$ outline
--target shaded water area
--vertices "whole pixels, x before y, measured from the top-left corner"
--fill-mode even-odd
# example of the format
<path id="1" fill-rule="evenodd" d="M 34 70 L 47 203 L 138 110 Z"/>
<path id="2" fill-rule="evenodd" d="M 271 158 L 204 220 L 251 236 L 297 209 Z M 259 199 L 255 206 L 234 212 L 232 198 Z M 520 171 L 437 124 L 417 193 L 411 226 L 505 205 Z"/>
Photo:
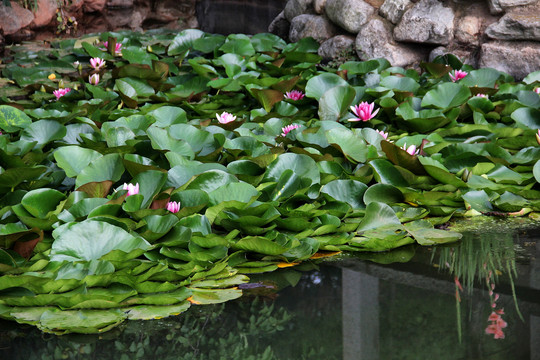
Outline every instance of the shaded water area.
<path id="1" fill-rule="evenodd" d="M 130 321 L 107 333 L 96 335 L 78 335 L 58 336 L 42 333 L 34 328 L 7 322 L 0 322 L 0 359 L 7 359 L 244 359 L 536 359 L 540 358 L 540 246 L 537 227 L 513 232 L 493 224 L 491 231 L 468 232 L 460 243 L 444 247 L 409 246 L 387 253 L 340 256 L 318 265 L 306 263 L 296 267 L 251 277 L 252 285 L 245 286 L 244 296 L 238 300 L 216 305 L 194 306 L 180 316 L 150 321 Z M 492 311 L 502 309 L 505 326 L 502 330 L 505 338 L 494 340 L 494 335 L 486 333 Z"/>

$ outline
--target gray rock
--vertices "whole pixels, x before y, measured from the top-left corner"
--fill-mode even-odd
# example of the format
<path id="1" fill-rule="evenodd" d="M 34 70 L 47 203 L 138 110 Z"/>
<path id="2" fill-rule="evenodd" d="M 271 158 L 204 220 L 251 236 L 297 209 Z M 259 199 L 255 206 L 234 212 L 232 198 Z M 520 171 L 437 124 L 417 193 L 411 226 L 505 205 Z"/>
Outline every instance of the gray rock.
<path id="1" fill-rule="evenodd" d="M 313 4 L 315 12 L 320 15 L 321 14 L 323 14 L 325 10 L 326 2 L 328 0 L 314 0 L 314 2 Z"/>
<path id="2" fill-rule="evenodd" d="M 317 42 L 321 43 L 337 34 L 338 30 L 326 17 L 316 15 L 304 14 L 296 17 L 292 20 L 289 35 L 290 42 L 296 42 L 302 38 L 309 37 L 313 37 Z"/>
<path id="3" fill-rule="evenodd" d="M 288 37 L 290 29 L 290 22 L 285 18 L 284 11 L 282 11 L 271 23 L 269 26 L 268 31 L 284 39 L 288 39 Z"/>
<path id="4" fill-rule="evenodd" d="M 529 12 L 522 12 L 518 13 L 510 12 L 504 15 L 497 23 L 492 24 L 486 29 L 486 33 L 490 38 L 500 40 L 529 40 L 540 41 L 540 17 L 539 13 Z"/>
<path id="5" fill-rule="evenodd" d="M 522 6 L 533 4 L 537 2 L 539 0 L 498 0 L 501 8 L 502 6 L 503 10 L 505 10 L 513 7 Z"/>
<path id="6" fill-rule="evenodd" d="M 300 15 L 309 13 L 313 13 L 313 0 L 289 0 L 286 5 L 284 9 L 284 14 L 286 19 L 290 22 L 296 17 Z"/>
<path id="7" fill-rule="evenodd" d="M 457 25 L 455 31 L 455 38 L 458 42 L 466 44 L 471 44 L 478 45 L 480 41 L 481 30 L 482 26 L 482 20 L 480 17 L 472 15 L 468 15 L 456 21 Z"/>
<path id="8" fill-rule="evenodd" d="M 134 0 L 108 0 L 106 5 L 107 5 L 108 8 L 128 8 L 133 7 L 134 3 Z"/>
<path id="9" fill-rule="evenodd" d="M 327 0 L 325 10 L 326 14 L 330 20 L 342 28 L 351 33 L 356 34 L 360 31 L 361 27 L 366 23 L 375 11 L 376 9 L 362 0 Z"/>
<path id="10" fill-rule="evenodd" d="M 22 29 L 30 24 L 34 20 L 34 16 L 31 11 L 24 8 L 15 2 L 11 2 L 11 7 L 6 6 L 0 3 L 0 28 L 3 32 L 4 35 L 10 35 L 16 33 Z"/>
<path id="11" fill-rule="evenodd" d="M 403 15 L 407 8 L 412 2 L 409 0 L 386 0 L 380 8 L 379 10 L 379 14 L 387 19 L 394 24 L 397 24 Z"/>
<path id="12" fill-rule="evenodd" d="M 399 41 L 448 45 L 453 36 L 454 11 L 450 8 L 444 7 L 440 1 L 436 0 L 422 0 L 406 11 L 401 20 L 394 30 L 394 38 Z"/>
<path id="13" fill-rule="evenodd" d="M 385 58 L 394 66 L 399 66 L 403 67 L 417 63 L 426 57 L 426 52 L 413 47 L 394 43 L 391 32 L 391 24 L 379 18 L 373 18 L 363 27 L 357 35 L 355 44 L 358 56 L 363 60 L 367 60 L 375 58 Z"/>
<path id="14" fill-rule="evenodd" d="M 318 53 L 324 60 L 328 61 L 337 58 L 341 54 L 349 50 L 354 50 L 355 38 L 347 35 L 337 35 L 323 42 L 319 48 Z"/>
<path id="15" fill-rule="evenodd" d="M 530 42 L 490 42 L 482 44 L 481 49 L 479 67 L 490 67 L 508 73 L 518 80 L 522 79 L 530 73 L 540 69 L 540 43 Z"/>
<path id="16" fill-rule="evenodd" d="M 503 13 L 503 10 L 500 3 L 500 0 L 487 0 L 488 4 L 491 14 L 493 14 L 494 15 Z"/>

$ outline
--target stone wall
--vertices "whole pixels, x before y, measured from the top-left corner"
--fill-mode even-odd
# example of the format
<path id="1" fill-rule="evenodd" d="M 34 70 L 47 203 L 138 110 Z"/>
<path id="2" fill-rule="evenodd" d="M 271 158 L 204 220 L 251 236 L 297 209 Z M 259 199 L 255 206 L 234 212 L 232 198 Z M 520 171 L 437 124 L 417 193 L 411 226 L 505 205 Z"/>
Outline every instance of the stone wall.
<path id="1" fill-rule="evenodd" d="M 321 43 L 319 54 L 326 60 L 330 60 L 348 49 L 353 49 L 362 60 L 383 57 L 387 59 L 395 66 L 407 67 L 418 66 L 420 61 L 432 59 L 439 54 L 453 53 L 463 61 L 475 67 L 491 67 L 508 73 L 519 79 L 534 71 L 540 70 L 540 0 L 359 0 L 289 0 L 284 9 L 269 26 L 269 31 L 292 41 L 311 36 Z"/>

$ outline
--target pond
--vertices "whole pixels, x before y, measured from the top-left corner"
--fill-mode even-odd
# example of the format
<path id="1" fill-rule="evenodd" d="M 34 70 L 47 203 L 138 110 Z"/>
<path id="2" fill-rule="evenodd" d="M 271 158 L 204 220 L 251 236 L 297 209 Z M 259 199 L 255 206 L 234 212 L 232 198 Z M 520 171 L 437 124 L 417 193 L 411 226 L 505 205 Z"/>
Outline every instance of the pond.
<path id="1" fill-rule="evenodd" d="M 386 253 L 359 255 L 344 255 L 332 259 L 319 266 L 309 264 L 251 277 L 252 285 L 245 285 L 243 298 L 222 304 L 193 307 L 182 315 L 159 320 L 126 322 L 122 326 L 104 334 L 55 336 L 10 322 L 0 322 L 0 359 L 145 359 L 158 356 L 162 359 L 355 359 L 538 359 L 540 355 L 538 336 L 540 325 L 540 250 L 537 227 L 516 231 L 501 231 L 504 225 L 494 222 L 491 231 L 467 232 L 461 242 L 450 246 L 429 248 L 417 246 L 408 246 Z M 495 339 L 493 334 L 486 334 L 492 309 L 505 312 L 500 316 L 507 325 L 502 329 L 504 338 Z M 494 285 L 492 297 L 487 289 Z M 484 277 L 494 270 L 489 281 Z"/>

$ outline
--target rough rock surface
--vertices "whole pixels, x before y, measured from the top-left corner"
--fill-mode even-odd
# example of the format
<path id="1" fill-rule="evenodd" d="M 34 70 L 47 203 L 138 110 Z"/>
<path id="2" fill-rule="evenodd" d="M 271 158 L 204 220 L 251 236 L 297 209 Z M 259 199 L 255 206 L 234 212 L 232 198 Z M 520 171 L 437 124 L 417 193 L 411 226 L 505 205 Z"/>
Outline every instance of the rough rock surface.
<path id="1" fill-rule="evenodd" d="M 313 6 L 313 0 L 289 0 L 286 5 L 284 11 L 285 17 L 290 23 L 296 17 L 303 14 L 311 14 Z"/>
<path id="2" fill-rule="evenodd" d="M 320 47 L 317 54 L 327 61 L 336 58 L 340 54 L 349 50 L 354 50 L 355 38 L 351 36 L 347 35 L 337 35 L 323 42 Z"/>
<path id="3" fill-rule="evenodd" d="M 32 23 L 34 17 L 31 11 L 24 8 L 12 1 L 11 8 L 0 3 L 0 30 L 3 30 L 4 35 L 8 35 L 13 34 Z"/>
<path id="4" fill-rule="evenodd" d="M 480 41 L 481 30 L 483 21 L 482 18 L 475 16 L 465 16 L 459 21 L 455 30 L 455 39 L 459 42 L 465 44 L 473 44 L 477 45 Z"/>
<path id="5" fill-rule="evenodd" d="M 481 67 L 491 67 L 509 74 L 520 80 L 530 73 L 540 69 L 540 43 L 536 42 L 504 42 L 491 42 L 482 44 L 479 65 Z"/>
<path id="6" fill-rule="evenodd" d="M 284 11 L 282 11 L 271 23 L 269 26 L 268 31 L 284 39 L 288 39 L 290 28 L 290 22 L 285 18 Z"/>
<path id="7" fill-rule="evenodd" d="M 289 41 L 296 42 L 302 38 L 309 37 L 313 37 L 317 42 L 321 43 L 337 34 L 338 29 L 325 17 L 323 16 L 304 14 L 296 17 L 292 20 L 289 35 Z"/>
<path id="8" fill-rule="evenodd" d="M 93 12 L 97 12 L 101 11 L 105 8 L 107 1 L 108 0 L 85 0 L 84 4 L 83 5 L 83 11 L 87 13 Z"/>
<path id="9" fill-rule="evenodd" d="M 523 11 L 506 13 L 497 23 L 492 24 L 486 29 L 486 33 L 490 38 L 500 40 L 529 40 L 540 41 L 540 7 L 536 7 L 537 12 L 527 12 Z"/>
<path id="10" fill-rule="evenodd" d="M 362 0 L 327 0 L 325 10 L 326 14 L 330 20 L 345 30 L 356 35 L 360 30 L 361 28 L 368 20 L 375 11 L 373 7 Z"/>
<path id="11" fill-rule="evenodd" d="M 32 26 L 37 28 L 49 25 L 55 17 L 57 8 L 58 8 L 58 4 L 56 0 L 38 0 L 38 5 L 37 10 L 34 15 L 34 18 Z"/>
<path id="12" fill-rule="evenodd" d="M 500 6 L 504 9 L 506 9 L 519 6 L 523 6 L 533 4 L 537 2 L 539 0 L 498 0 Z"/>
<path id="13" fill-rule="evenodd" d="M 108 0 L 106 5 L 107 5 L 108 8 L 128 8 L 133 7 L 134 3 L 134 0 Z"/>
<path id="14" fill-rule="evenodd" d="M 408 6 L 413 3 L 409 0 L 386 0 L 380 8 L 379 11 L 380 15 L 384 17 L 394 24 L 397 24 L 400 20 L 408 7 Z"/>
<path id="15" fill-rule="evenodd" d="M 455 55 L 465 64 L 470 65 L 474 67 L 478 67 L 478 61 L 476 52 L 472 50 L 468 49 L 462 49 L 458 48 L 454 49 L 451 49 L 441 46 L 432 50 L 429 55 L 428 60 L 431 62 L 438 56 L 449 54 Z"/>
<path id="16" fill-rule="evenodd" d="M 321 14 L 323 14 L 325 10 L 326 2 L 328 0 L 314 0 L 314 4 L 313 2 L 315 12 L 320 15 Z"/>
<path id="17" fill-rule="evenodd" d="M 389 23 L 385 23 L 383 19 L 373 18 L 359 32 L 355 42 L 357 54 L 362 60 L 384 57 L 394 66 L 399 66 L 403 67 L 417 63 L 425 57 L 425 51 L 420 50 L 401 44 L 397 44 L 392 40 L 391 27 Z"/>
<path id="18" fill-rule="evenodd" d="M 443 6 L 441 2 L 437 0 L 422 0 L 406 11 L 401 20 L 394 30 L 394 37 L 397 41 L 448 45 L 453 37 L 454 11 L 450 8 Z"/>

